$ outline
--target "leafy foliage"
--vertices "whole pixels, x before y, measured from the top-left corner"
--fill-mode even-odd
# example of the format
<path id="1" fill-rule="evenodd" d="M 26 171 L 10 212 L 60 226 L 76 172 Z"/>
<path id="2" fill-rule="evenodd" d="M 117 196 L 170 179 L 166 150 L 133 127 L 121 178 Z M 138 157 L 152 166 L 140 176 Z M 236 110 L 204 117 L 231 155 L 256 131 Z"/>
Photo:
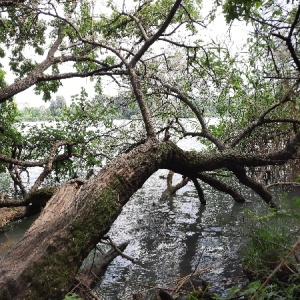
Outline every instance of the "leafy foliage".
<path id="1" fill-rule="evenodd" d="M 19 111 L 19 113 L 18 120 L 21 122 L 30 122 L 45 121 L 49 121 L 54 118 L 53 117 L 51 113 L 50 109 L 44 109 L 33 107 L 25 107 L 24 109 Z"/>
<path id="2" fill-rule="evenodd" d="M 283 288 L 279 285 L 274 283 L 264 287 L 260 281 L 255 281 L 248 284 L 246 288 L 239 286 L 235 286 L 229 290 L 226 296 L 222 297 L 217 296 L 213 299 L 218 300 L 231 300 L 245 298 L 245 299 L 262 300 L 282 299 L 287 300 L 293 300 L 297 298 L 299 294 L 300 285 L 296 283 L 290 282 L 290 285 Z"/>
<path id="3" fill-rule="evenodd" d="M 54 163 L 54 172 L 47 182 L 52 183 L 60 182 L 71 178 L 84 177 L 91 168 L 97 170 L 106 164 L 120 152 L 124 151 L 127 142 L 128 145 L 140 137 L 133 132 L 135 126 L 132 121 L 112 121 L 119 117 L 118 106 L 113 104 L 112 99 L 103 97 L 100 95 L 90 99 L 86 91 L 82 90 L 80 94 L 73 97 L 71 105 L 60 109 L 60 114 L 56 116 L 55 121 L 51 120 L 46 124 L 42 123 L 28 125 L 21 130 L 25 133 L 23 138 L 26 142 L 22 144 L 22 157 L 24 160 L 29 158 L 37 160 L 44 156 L 45 153 L 50 153 L 52 147 L 59 141 L 66 141 L 73 144 L 72 149 L 72 157 L 66 160 Z M 118 135 L 115 134 L 118 130 Z"/>
<path id="4" fill-rule="evenodd" d="M 253 9 L 257 9 L 258 8 L 262 5 L 263 1 L 259 0 L 237 0 L 231 1 L 227 0 L 223 6 L 223 10 L 226 16 L 226 20 L 229 24 L 229 22 L 242 17 L 248 19 Z"/>
<path id="5" fill-rule="evenodd" d="M 63 96 L 58 96 L 57 95 L 56 100 L 51 100 L 49 110 L 50 108 L 51 113 L 54 117 L 59 115 L 61 110 L 65 107 L 66 107 L 66 101 Z"/>
<path id="6" fill-rule="evenodd" d="M 15 126 L 14 126 L 17 120 L 18 116 L 18 111 L 15 103 L 12 99 L 0 105 L 0 147 L 2 154 L 10 155 L 14 148 L 18 147 L 18 145 L 22 142 L 22 138 Z M 5 73 L 0 70 L 0 88 L 6 87 L 5 78 Z M 5 164 L 0 163 L 0 172 L 5 172 Z"/>
<path id="7" fill-rule="evenodd" d="M 71 294 L 69 294 L 65 296 L 64 300 L 81 300 L 82 298 L 77 295 L 78 294 L 73 293 Z"/>
<path id="8" fill-rule="evenodd" d="M 263 277 L 269 274 L 277 264 L 287 253 L 291 247 L 296 241 L 297 237 L 295 234 L 300 222 L 299 214 L 300 210 L 299 199 L 295 198 L 291 199 L 286 198 L 281 201 L 282 205 L 282 209 L 262 216 L 256 216 L 252 214 L 254 224 L 251 227 L 251 232 L 249 241 L 243 248 L 244 266 L 259 277 Z"/>

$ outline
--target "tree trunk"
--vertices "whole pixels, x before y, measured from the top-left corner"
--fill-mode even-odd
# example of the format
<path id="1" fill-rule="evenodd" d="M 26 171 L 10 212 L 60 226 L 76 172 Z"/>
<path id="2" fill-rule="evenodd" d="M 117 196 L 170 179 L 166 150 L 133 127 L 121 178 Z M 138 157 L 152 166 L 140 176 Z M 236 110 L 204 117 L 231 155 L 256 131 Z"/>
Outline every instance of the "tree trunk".
<path id="1" fill-rule="evenodd" d="M 0 261 L 0 299 L 6 300 L 29 299 L 61 299 L 68 290 L 83 260 L 109 229 L 113 222 L 120 213 L 123 206 L 129 199 L 158 168 L 167 157 L 163 157 L 164 147 L 158 147 L 155 142 L 150 141 L 127 154 L 120 155 L 109 167 L 103 170 L 93 179 L 82 185 L 74 184 L 63 184 L 46 206 L 41 215 L 18 243 L 14 245 Z"/>
<path id="2" fill-rule="evenodd" d="M 238 162 L 242 165 L 267 165 L 272 161 L 266 156 L 260 156 L 246 157 L 240 154 L 229 153 L 224 152 L 213 156 L 192 152 L 185 152 L 169 141 L 159 143 L 155 140 L 150 139 L 144 144 L 139 146 L 128 153 L 119 155 L 106 169 L 101 170 L 97 176 L 83 184 L 79 182 L 66 183 L 62 185 L 48 202 L 40 216 L 26 233 L 24 237 L 11 248 L 0 260 L 0 300 L 10 300 L 61 299 L 69 289 L 82 262 L 87 255 L 108 231 L 111 225 L 120 213 L 123 207 L 129 199 L 144 183 L 152 174 L 160 168 L 168 169 L 192 178 L 199 172 L 227 167 Z M 276 155 L 272 153 L 272 157 L 276 159 Z"/>

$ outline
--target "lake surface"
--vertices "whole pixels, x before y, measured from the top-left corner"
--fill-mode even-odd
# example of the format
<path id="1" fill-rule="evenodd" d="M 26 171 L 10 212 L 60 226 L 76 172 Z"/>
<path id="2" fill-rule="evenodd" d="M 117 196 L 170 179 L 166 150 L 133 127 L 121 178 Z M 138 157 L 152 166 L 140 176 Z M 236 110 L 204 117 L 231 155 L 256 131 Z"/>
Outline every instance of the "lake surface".
<path id="1" fill-rule="evenodd" d="M 206 206 L 201 205 L 192 182 L 180 190 L 168 201 L 163 202 L 160 198 L 166 186 L 166 180 L 161 177 L 167 175 L 168 170 L 158 170 L 132 198 L 126 205 L 122 213 L 112 227 L 109 236 L 117 243 L 130 241 L 125 253 L 136 259 L 133 263 L 121 257 L 117 258 L 109 267 L 102 281 L 95 289 L 106 299 L 125 299 L 135 292 L 148 290 L 152 287 L 174 287 L 177 279 L 190 274 L 196 270 L 204 270 L 202 277 L 209 282 L 211 291 L 221 293 L 234 284 L 243 284 L 247 281 L 242 271 L 239 253 L 240 246 L 245 238 L 244 229 L 248 224 L 248 216 L 244 210 L 250 210 L 255 212 L 267 211 L 266 205 L 255 195 L 248 190 L 246 198 L 249 202 L 244 204 L 236 203 L 227 195 L 218 192 L 206 186 L 205 191 L 207 202 Z M 278 191 L 275 197 L 279 197 L 282 192 Z M 177 176 L 177 180 L 181 180 L 181 176 Z M 300 196 L 300 189 L 297 194 Z"/>
<path id="2" fill-rule="evenodd" d="M 177 279 L 190 274 L 196 270 L 203 270 L 202 278 L 208 281 L 210 285 L 209 290 L 221 294 L 234 284 L 245 284 L 247 280 L 244 275 L 241 267 L 239 250 L 245 239 L 245 235 L 249 224 L 247 210 L 258 212 L 268 211 L 266 205 L 254 194 L 250 191 L 244 192 L 248 202 L 244 204 L 236 203 L 229 196 L 204 185 L 204 189 L 207 202 L 206 206 L 201 205 L 194 187 L 190 182 L 168 201 L 161 201 L 161 196 L 166 187 L 166 176 L 169 170 L 160 170 L 148 179 L 144 185 L 130 200 L 125 206 L 121 214 L 115 222 L 108 235 L 118 244 L 129 240 L 129 244 L 124 253 L 134 257 L 135 263 L 118 256 L 108 268 L 104 277 L 95 289 L 105 300 L 130 299 L 132 294 L 139 291 L 144 291 L 146 296 L 150 297 L 153 293 L 152 287 L 175 287 Z M 13 243 L 20 239 L 36 217 L 30 217 L 15 224 L 10 231 L 0 234 L 0 253 L 4 252 Z M 286 189 L 277 188 L 273 194 L 277 200 L 284 192 L 288 191 L 291 197 L 300 197 L 300 188 Z M 175 173 L 174 184 L 181 180 L 181 176 Z"/>

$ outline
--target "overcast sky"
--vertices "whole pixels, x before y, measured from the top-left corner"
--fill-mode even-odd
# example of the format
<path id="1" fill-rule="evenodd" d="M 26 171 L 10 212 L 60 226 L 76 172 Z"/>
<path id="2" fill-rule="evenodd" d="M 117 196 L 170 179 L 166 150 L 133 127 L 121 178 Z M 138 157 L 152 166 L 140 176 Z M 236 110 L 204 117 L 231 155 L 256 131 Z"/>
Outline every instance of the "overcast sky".
<path id="1" fill-rule="evenodd" d="M 56 96 L 63 96 L 68 103 L 70 103 L 71 97 L 72 95 L 79 94 L 81 90 L 81 87 L 85 87 L 89 95 L 93 95 L 93 86 L 88 78 L 74 78 L 61 81 L 62 85 L 56 94 L 53 94 L 53 99 L 56 99 Z M 33 86 L 15 96 L 14 98 L 17 104 L 21 107 L 27 104 L 27 105 L 32 107 L 49 106 L 50 102 L 46 102 L 42 100 L 42 95 L 36 95 Z"/>
<path id="2" fill-rule="evenodd" d="M 71 79 L 66 79 L 61 81 L 62 85 L 59 89 L 56 95 L 52 95 L 54 100 L 58 96 L 63 96 L 68 103 L 70 102 L 71 96 L 80 93 L 81 87 L 84 87 L 91 97 L 94 95 L 93 89 L 93 85 L 88 78 L 73 78 Z M 24 107 L 24 105 L 33 106 L 48 106 L 50 102 L 46 103 L 42 100 L 42 95 L 35 95 L 33 87 L 32 87 L 14 97 L 16 102 L 20 107 Z M 210 38 L 212 37 L 216 38 L 219 36 L 223 38 L 225 37 L 227 27 L 224 19 L 221 13 L 216 19 L 213 26 L 209 27 L 212 28 L 206 33 L 206 37 Z M 240 44 L 244 42 L 246 38 L 246 30 L 240 26 L 233 26 L 231 29 L 231 37 L 235 40 L 239 39 Z M 104 92 L 108 94 L 115 94 L 115 88 L 113 84 L 105 84 L 106 89 Z M 206 0 L 203 5 L 205 12 L 203 15 L 207 14 L 209 12 L 209 8 L 212 4 L 212 1 Z M 12 83 L 13 79 L 12 75 L 7 74 L 7 82 Z"/>

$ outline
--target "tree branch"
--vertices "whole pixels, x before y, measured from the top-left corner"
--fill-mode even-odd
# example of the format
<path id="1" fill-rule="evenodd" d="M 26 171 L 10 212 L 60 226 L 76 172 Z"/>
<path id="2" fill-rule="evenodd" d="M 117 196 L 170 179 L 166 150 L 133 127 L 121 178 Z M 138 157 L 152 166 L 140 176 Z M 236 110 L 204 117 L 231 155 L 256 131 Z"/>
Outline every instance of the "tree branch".
<path id="1" fill-rule="evenodd" d="M 241 183 L 246 186 L 250 188 L 255 192 L 268 204 L 273 208 L 278 208 L 278 207 L 272 200 L 272 196 L 263 185 L 262 185 L 251 178 L 247 176 L 246 171 L 244 167 L 237 165 L 235 165 L 228 169 L 230 169 Z"/>
<path id="2" fill-rule="evenodd" d="M 195 177 L 191 179 L 193 182 L 197 192 L 199 200 L 202 205 L 206 205 L 206 202 L 203 190 L 200 184 L 196 178 Z"/>
<path id="3" fill-rule="evenodd" d="M 58 37 L 57 38 L 49 50 L 46 59 L 42 62 L 32 71 L 23 79 L 17 80 L 12 84 L 8 86 L 1 89 L 0 90 L 0 103 L 4 102 L 13 96 L 27 89 L 36 83 L 38 79 L 44 71 L 48 69 L 51 65 L 53 65 L 55 60 L 54 58 L 54 54 L 63 40 L 63 35 L 61 31 L 61 29 L 59 29 Z"/>
<path id="4" fill-rule="evenodd" d="M 200 124 L 202 129 L 201 133 L 196 134 L 205 138 L 206 138 L 214 144 L 221 151 L 225 149 L 225 147 L 223 143 L 218 139 L 210 133 L 206 125 L 202 112 L 200 112 L 197 106 L 193 104 L 193 102 L 189 100 L 187 96 L 185 95 L 176 87 L 164 82 L 164 81 L 156 76 L 154 76 L 154 79 L 158 80 L 162 85 L 172 92 L 174 92 L 173 96 L 177 97 L 179 99 L 189 107 L 195 115 Z"/>
<path id="5" fill-rule="evenodd" d="M 271 35 L 277 37 L 285 42 L 293 60 L 296 66 L 298 71 L 300 71 L 300 61 L 297 54 L 294 46 L 292 42 L 292 38 L 293 32 L 296 26 L 299 21 L 300 13 L 300 5 L 298 5 L 297 11 L 293 22 L 290 28 L 289 33 L 287 37 L 284 36 L 279 33 L 271 33 Z"/>
<path id="6" fill-rule="evenodd" d="M 220 191 L 228 194 L 237 202 L 242 203 L 246 202 L 245 198 L 235 189 L 230 186 L 211 176 L 204 173 L 198 173 L 197 176 L 200 180 L 208 184 L 214 188 Z"/>
<path id="7" fill-rule="evenodd" d="M 266 115 L 273 111 L 277 108 L 289 101 L 291 101 L 290 97 L 294 89 L 300 83 L 299 79 L 288 91 L 285 95 L 282 100 L 276 103 L 272 106 L 267 109 L 263 112 L 261 114 L 255 121 L 251 123 L 238 134 L 230 144 L 229 146 L 230 148 L 234 147 L 244 138 L 252 133 L 254 129 L 260 126 L 265 123 L 269 123 L 274 122 L 270 120 L 272 119 L 265 119 Z"/>
<path id="8" fill-rule="evenodd" d="M 151 46 L 162 34 L 167 28 L 181 4 L 182 0 L 176 0 L 173 6 L 170 10 L 168 15 L 164 21 L 164 22 L 157 32 L 151 37 L 147 40 L 141 48 L 135 55 L 130 62 L 130 66 L 133 68 L 144 54 Z"/>

